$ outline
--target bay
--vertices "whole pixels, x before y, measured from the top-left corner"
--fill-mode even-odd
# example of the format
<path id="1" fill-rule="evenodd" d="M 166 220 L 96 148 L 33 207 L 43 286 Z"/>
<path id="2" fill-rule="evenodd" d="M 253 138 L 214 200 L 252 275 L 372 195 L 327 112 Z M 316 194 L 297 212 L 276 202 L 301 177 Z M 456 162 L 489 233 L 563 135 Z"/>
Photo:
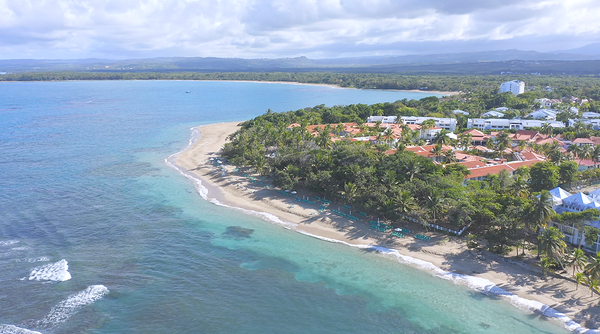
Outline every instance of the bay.
<path id="1" fill-rule="evenodd" d="M 504 300 L 487 296 L 438 278 L 380 254 L 311 238 L 241 212 L 202 201 L 189 181 L 164 164 L 164 159 L 187 145 L 191 127 L 202 124 L 247 120 L 268 110 L 283 111 L 318 105 L 391 102 L 404 98 L 423 98 L 426 93 L 341 89 L 323 86 L 241 82 L 165 81 L 84 81 L 80 82 L 20 82 L 0 84 L 0 320 L 0 333 L 13 333 L 19 328 L 46 333 L 481 333 L 567 333 L 557 322 L 517 309 Z"/>

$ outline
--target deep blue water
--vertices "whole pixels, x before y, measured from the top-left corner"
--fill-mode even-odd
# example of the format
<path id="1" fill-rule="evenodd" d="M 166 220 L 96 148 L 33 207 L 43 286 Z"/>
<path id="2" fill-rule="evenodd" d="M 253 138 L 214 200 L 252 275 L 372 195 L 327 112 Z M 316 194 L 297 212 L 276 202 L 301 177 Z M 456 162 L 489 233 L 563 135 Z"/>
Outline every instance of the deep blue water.
<path id="1" fill-rule="evenodd" d="M 504 300 L 489 297 L 398 262 L 386 256 L 305 236 L 241 212 L 207 203 L 198 196 L 191 182 L 164 164 L 164 159 L 187 145 L 191 127 L 207 123 L 246 120 L 268 110 L 283 111 L 324 104 L 373 103 L 425 97 L 423 93 L 354 90 L 315 86 L 230 82 L 149 81 L 0 83 L 0 334 L 20 331 L 14 327 L 50 333 L 567 333 L 558 323 L 517 309 Z M 252 232 L 246 237 L 226 233 L 230 226 L 240 226 Z"/>

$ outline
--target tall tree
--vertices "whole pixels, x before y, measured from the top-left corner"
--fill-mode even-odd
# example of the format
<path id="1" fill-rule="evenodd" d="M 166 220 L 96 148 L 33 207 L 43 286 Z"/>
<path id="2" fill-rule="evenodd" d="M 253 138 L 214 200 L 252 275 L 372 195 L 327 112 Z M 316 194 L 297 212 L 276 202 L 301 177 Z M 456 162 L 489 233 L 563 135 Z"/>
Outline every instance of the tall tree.
<path id="1" fill-rule="evenodd" d="M 589 260 L 587 256 L 583 250 L 578 248 L 571 253 L 569 264 L 570 265 L 571 265 L 573 269 L 573 277 L 575 277 L 577 272 L 581 271 L 586 268 L 585 267 Z"/>
<path id="2" fill-rule="evenodd" d="M 563 241 L 564 236 L 561 231 L 554 227 L 550 227 L 543 230 L 541 234 L 538 237 L 540 244 L 541 251 L 550 259 L 555 262 L 559 263 L 564 270 L 563 259 L 567 246 L 564 240 Z"/>
<path id="3" fill-rule="evenodd" d="M 554 188 L 558 185 L 559 176 L 558 169 L 553 163 L 548 161 L 544 162 L 540 162 L 534 165 L 530 169 L 530 186 L 532 191 L 535 192 L 543 190 L 548 190 Z"/>

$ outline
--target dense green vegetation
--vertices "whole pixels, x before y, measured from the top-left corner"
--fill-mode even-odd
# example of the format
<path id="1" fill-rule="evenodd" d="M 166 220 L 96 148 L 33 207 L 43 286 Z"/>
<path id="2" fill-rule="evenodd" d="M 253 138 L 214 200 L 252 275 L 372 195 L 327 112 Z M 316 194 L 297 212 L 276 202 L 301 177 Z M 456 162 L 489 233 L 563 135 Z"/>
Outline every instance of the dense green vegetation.
<path id="1" fill-rule="evenodd" d="M 583 260 L 577 250 L 572 254 L 568 252 L 562 233 L 555 228 L 546 228 L 549 220 L 584 226 L 582 221 L 598 219 L 599 210 L 556 215 L 552 209 L 552 199 L 547 190 L 563 183 L 571 182 L 580 177 L 592 177 L 596 174 L 577 172 L 577 164 L 571 161 L 541 162 L 529 168 L 522 166 L 513 177 L 506 170 L 497 175 L 488 175 L 484 181 L 463 181 L 469 171 L 461 165 L 451 163 L 437 164 L 426 158 L 404 150 L 404 145 L 396 145 L 397 150 L 394 154 L 384 153 L 390 146 L 345 140 L 332 141 L 330 134 L 339 132 L 342 127 L 334 126 L 320 130 L 316 136 L 310 134 L 306 127 L 313 124 L 353 121 L 363 122 L 366 117 L 382 110 L 384 104 L 369 105 L 352 105 L 331 107 L 319 106 L 281 113 L 268 112 L 242 124 L 242 128 L 230 136 L 231 142 L 224 145 L 223 154 L 236 166 L 255 169 L 259 174 L 271 176 L 275 185 L 283 189 L 304 188 L 319 196 L 348 205 L 354 210 L 363 211 L 387 221 L 400 221 L 410 217 L 422 222 L 438 224 L 457 230 L 468 225 L 468 232 L 485 239 L 489 250 L 503 254 L 512 249 L 523 254 L 527 248 L 536 248 L 543 257 L 540 263 L 545 271 L 574 266 L 574 275 L 586 273 L 579 282 L 585 282 L 593 289 L 599 285 L 594 282 L 600 278 L 600 269 L 595 275 L 591 264 Z M 287 128 L 292 123 L 299 123 L 299 127 Z M 588 235 L 593 236 L 596 229 L 589 229 Z M 378 136 L 385 141 L 385 131 Z M 472 239 L 469 244 L 477 245 Z"/>
<path id="2" fill-rule="evenodd" d="M 88 72 L 53 72 L 23 73 L 0 75 L 0 81 L 40 81 L 63 80 L 243 80 L 293 82 L 336 85 L 342 87 L 350 87 L 368 89 L 401 89 L 406 90 L 419 89 L 425 91 L 445 91 L 486 92 L 490 94 L 497 92 L 500 83 L 516 79 L 523 80 L 531 87 L 535 87 L 537 95 L 552 98 L 568 97 L 572 95 L 591 98 L 596 100 L 600 99 L 600 78 L 592 76 L 587 77 L 575 76 L 502 75 L 425 75 L 390 73 L 347 73 L 314 71 L 316 72 L 213 72 L 209 73 L 195 72 L 158 72 L 90 71 Z M 545 92 L 544 87 L 553 87 L 553 92 Z"/>

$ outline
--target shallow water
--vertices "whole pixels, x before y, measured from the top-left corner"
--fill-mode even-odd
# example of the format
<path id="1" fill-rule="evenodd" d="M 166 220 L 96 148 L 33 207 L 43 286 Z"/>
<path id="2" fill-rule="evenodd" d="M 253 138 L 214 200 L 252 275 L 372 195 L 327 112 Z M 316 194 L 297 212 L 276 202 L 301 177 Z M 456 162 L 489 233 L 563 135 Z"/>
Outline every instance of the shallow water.
<path id="1" fill-rule="evenodd" d="M 192 125 L 241 120 L 259 115 L 268 109 L 283 111 L 321 104 L 372 103 L 427 96 L 417 93 L 351 90 L 317 86 L 230 82 L 140 81 L 92 82 L 0 83 L 0 309 L 0 333 L 17 333 L 19 328 L 46 333 L 378 333 L 567 333 L 559 323 L 515 308 L 505 299 L 482 294 L 399 262 L 393 256 L 319 240 L 228 208 L 220 207 L 200 199 L 192 182 L 164 164 L 164 159 L 187 145 Z"/>

